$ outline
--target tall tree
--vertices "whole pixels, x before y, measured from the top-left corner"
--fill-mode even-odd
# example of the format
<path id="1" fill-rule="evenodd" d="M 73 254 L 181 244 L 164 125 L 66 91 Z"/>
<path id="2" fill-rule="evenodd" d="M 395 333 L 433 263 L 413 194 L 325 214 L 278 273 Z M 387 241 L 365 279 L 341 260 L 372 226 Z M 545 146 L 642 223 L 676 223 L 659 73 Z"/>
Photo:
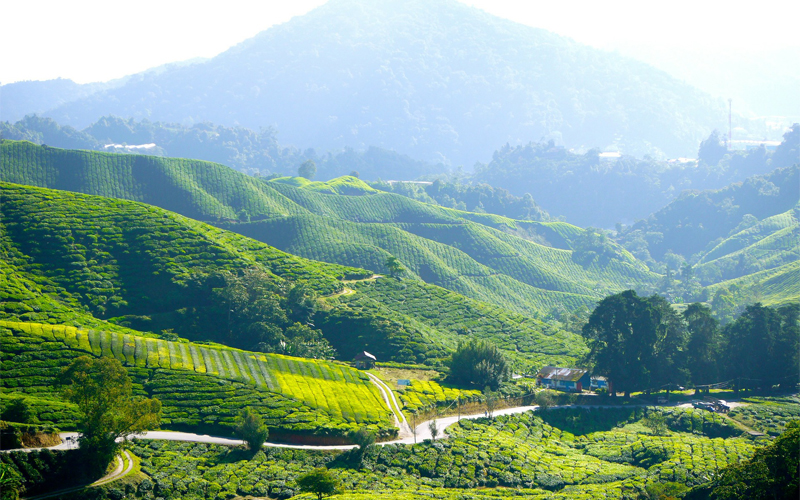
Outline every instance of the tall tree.
<path id="1" fill-rule="evenodd" d="M 495 346 L 483 341 L 473 339 L 467 343 L 459 343 L 457 349 L 452 355 L 450 361 L 450 379 L 455 382 L 480 387 L 489 387 L 495 389 L 508 378 L 510 369 L 504 356 Z"/>
<path id="2" fill-rule="evenodd" d="M 127 372 L 117 359 L 110 357 L 93 358 L 88 356 L 81 356 L 63 369 L 60 378 L 66 399 L 78 406 L 81 416 L 78 426 L 80 433 L 79 441 L 81 450 L 86 452 L 85 463 L 89 468 L 90 473 L 102 472 L 117 452 L 119 445 L 117 439 L 127 437 L 156 427 L 160 420 L 161 404 L 158 399 L 135 398 L 132 394 L 132 382 Z"/>
<path id="3" fill-rule="evenodd" d="M 743 386 L 768 386 L 778 384 L 793 384 L 797 382 L 798 344 L 800 305 L 792 304 L 775 309 L 757 303 L 748 307 L 739 317 L 724 328 L 723 333 L 726 342 L 725 355 L 727 376 L 741 381 Z"/>
<path id="4" fill-rule="evenodd" d="M 240 437 L 247 445 L 250 451 L 256 452 L 260 450 L 269 435 L 268 429 L 261 416 L 256 411 L 251 408 L 246 408 L 238 418 L 235 430 L 236 435 Z"/>
<path id="5" fill-rule="evenodd" d="M 684 367 L 685 327 L 680 317 L 666 300 L 657 295 L 647 298 L 639 297 L 634 291 L 630 290 L 604 298 L 594 310 L 582 331 L 590 349 L 586 360 L 594 366 L 595 372 L 610 378 L 617 391 L 624 391 L 627 397 L 632 391 L 658 388 L 663 385 L 681 383 L 686 377 Z"/>
<path id="6" fill-rule="evenodd" d="M 389 271 L 391 277 L 396 277 L 403 273 L 405 270 L 400 263 L 398 259 L 394 256 L 391 256 L 386 259 L 385 265 Z"/>
<path id="7" fill-rule="evenodd" d="M 720 352 L 720 340 L 717 320 L 713 316 L 710 308 L 697 302 L 688 306 L 683 315 L 686 322 L 689 339 L 687 346 L 687 365 L 691 373 L 691 380 L 693 384 L 698 385 L 710 384 L 719 381 L 718 359 Z"/>
<path id="8" fill-rule="evenodd" d="M 316 165 L 314 161 L 309 159 L 302 163 L 298 169 L 298 175 L 307 179 L 312 180 L 316 174 L 317 170 Z"/>
<path id="9" fill-rule="evenodd" d="M 709 136 L 708 138 L 701 142 L 698 152 L 698 159 L 704 162 L 708 165 L 713 166 L 717 165 L 719 162 L 727 152 L 727 148 L 720 138 L 718 130 L 714 130 Z"/>
<path id="10" fill-rule="evenodd" d="M 316 495 L 319 500 L 336 492 L 338 488 L 339 482 L 331 473 L 327 468 L 317 468 L 309 472 L 299 476 L 296 481 L 301 491 Z"/>

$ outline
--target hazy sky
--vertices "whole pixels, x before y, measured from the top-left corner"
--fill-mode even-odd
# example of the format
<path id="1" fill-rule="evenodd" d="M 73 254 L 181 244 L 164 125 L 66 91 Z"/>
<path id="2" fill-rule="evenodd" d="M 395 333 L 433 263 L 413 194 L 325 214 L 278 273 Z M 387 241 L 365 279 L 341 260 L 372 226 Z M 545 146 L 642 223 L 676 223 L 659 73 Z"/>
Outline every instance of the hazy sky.
<path id="1" fill-rule="evenodd" d="M 0 83 L 66 77 L 81 83 L 113 79 L 167 63 L 199 57 L 211 57 L 273 25 L 305 13 L 324 2 L 320 0 L 229 0 L 215 3 L 219 8 L 208 8 L 205 2 L 170 0 L 128 2 L 85 0 L 3 0 L 0 42 L 4 48 L 0 72 Z M 707 51 L 719 53 L 764 52 L 779 48 L 800 47 L 800 1 L 672 0 L 668 1 L 570 0 L 463 0 L 468 3 L 496 15 L 572 37 L 580 42 L 645 58 L 648 53 Z"/>

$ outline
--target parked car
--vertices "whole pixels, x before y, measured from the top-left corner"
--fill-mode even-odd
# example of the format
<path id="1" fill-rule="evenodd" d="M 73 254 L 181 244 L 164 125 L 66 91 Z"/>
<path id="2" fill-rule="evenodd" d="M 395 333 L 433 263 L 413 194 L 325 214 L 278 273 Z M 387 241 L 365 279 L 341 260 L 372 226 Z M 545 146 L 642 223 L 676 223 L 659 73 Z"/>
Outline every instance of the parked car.
<path id="1" fill-rule="evenodd" d="M 716 410 L 713 404 L 711 403 L 701 401 L 697 401 L 692 403 L 692 406 L 697 409 L 700 409 L 712 412 L 716 412 Z"/>

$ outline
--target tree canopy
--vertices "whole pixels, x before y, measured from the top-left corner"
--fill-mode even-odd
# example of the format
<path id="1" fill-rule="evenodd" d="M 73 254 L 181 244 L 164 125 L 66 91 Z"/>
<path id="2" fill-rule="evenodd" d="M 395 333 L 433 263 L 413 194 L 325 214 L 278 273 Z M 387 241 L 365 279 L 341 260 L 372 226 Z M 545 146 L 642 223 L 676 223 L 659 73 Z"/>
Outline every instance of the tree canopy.
<path id="1" fill-rule="evenodd" d="M 504 381 L 508 379 L 510 371 L 507 361 L 497 347 L 487 342 L 473 339 L 467 343 L 460 343 L 452 356 L 449 364 L 450 370 L 449 378 L 454 382 L 483 388 L 488 387 L 495 389 Z"/>
<path id="2" fill-rule="evenodd" d="M 340 482 L 333 476 L 329 470 L 324 468 L 317 468 L 307 473 L 302 475 L 297 478 L 297 484 L 302 492 L 311 493 L 315 495 L 320 499 L 333 494 L 337 491 Z"/>
<path id="3" fill-rule="evenodd" d="M 81 416 L 78 427 L 81 434 L 79 440 L 81 450 L 87 453 L 87 464 L 91 470 L 102 471 L 115 454 L 119 446 L 115 440 L 155 428 L 160 421 L 161 405 L 159 399 L 149 399 L 132 396 L 132 382 L 127 372 L 118 360 L 112 357 L 95 358 L 82 355 L 62 370 L 60 379 L 66 399 L 78 406 Z"/>
<path id="4" fill-rule="evenodd" d="M 627 395 L 633 391 L 657 388 L 663 385 L 685 383 L 687 376 L 683 369 L 683 359 L 686 340 L 684 328 L 680 317 L 665 299 L 657 295 L 645 298 L 630 290 L 603 299 L 591 315 L 582 332 L 590 348 L 587 360 L 595 366 L 595 373 L 609 377 L 613 382 L 616 391 L 624 391 Z"/>
<path id="5" fill-rule="evenodd" d="M 262 417 L 253 408 L 246 408 L 238 418 L 235 430 L 236 435 L 243 439 L 250 450 L 254 452 L 260 450 L 269 435 L 269 431 Z"/>

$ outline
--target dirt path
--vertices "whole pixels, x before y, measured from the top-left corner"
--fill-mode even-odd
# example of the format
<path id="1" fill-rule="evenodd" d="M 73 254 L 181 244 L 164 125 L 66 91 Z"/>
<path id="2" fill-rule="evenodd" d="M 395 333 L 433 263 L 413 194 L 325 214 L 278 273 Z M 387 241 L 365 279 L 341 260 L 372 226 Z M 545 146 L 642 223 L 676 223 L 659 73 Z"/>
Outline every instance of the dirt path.
<path id="1" fill-rule="evenodd" d="M 399 435 L 401 438 L 413 437 L 413 431 L 410 427 L 405 417 L 400 409 L 400 406 L 394 393 L 389 386 L 378 377 L 370 373 L 367 373 L 371 380 L 378 388 L 381 392 L 387 405 L 394 415 L 395 420 L 395 424 L 399 429 Z"/>

